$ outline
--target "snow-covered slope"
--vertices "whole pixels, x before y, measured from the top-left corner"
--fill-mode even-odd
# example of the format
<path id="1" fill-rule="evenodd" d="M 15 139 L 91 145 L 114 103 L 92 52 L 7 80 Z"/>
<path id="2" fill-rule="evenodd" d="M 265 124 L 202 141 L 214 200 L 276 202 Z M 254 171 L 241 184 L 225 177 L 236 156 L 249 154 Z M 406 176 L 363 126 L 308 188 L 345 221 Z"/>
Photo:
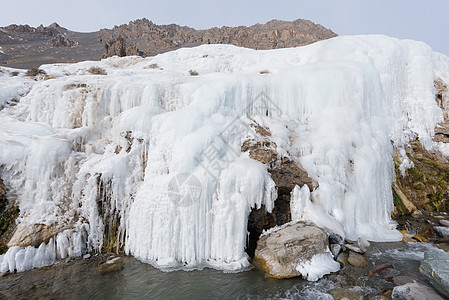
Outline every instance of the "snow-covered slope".
<path id="1" fill-rule="evenodd" d="M 225 45 L 208 45 L 171 52 L 149 58 L 130 57 L 63 65 L 46 65 L 42 67 L 54 79 L 38 81 L 17 106 L 4 108 L 0 113 L 0 175 L 20 206 L 19 225 L 45 224 L 59 232 L 55 238 L 37 248 L 12 247 L 0 260 L 0 271 L 31 268 L 62 258 L 102 248 L 105 228 L 119 227 L 119 240 L 124 242 L 126 252 L 160 267 L 199 268 L 209 266 L 227 270 L 239 270 L 249 265 L 245 251 L 247 218 L 252 208 L 273 208 L 277 193 L 266 166 L 245 156 L 240 150 L 242 143 L 254 133 L 250 123 L 255 122 L 270 129 L 278 151 L 300 163 L 319 186 L 311 193 L 306 186 L 293 191 L 293 219 L 308 219 L 353 239 L 360 236 L 377 241 L 399 240 L 402 236 L 393 229 L 390 217 L 393 206 L 391 187 L 393 172 L 391 139 L 398 148 L 418 137 L 425 147 L 432 148 L 433 127 L 444 118 L 435 101 L 433 84 L 435 75 L 449 83 L 449 58 L 434 52 L 424 43 L 379 36 L 347 36 L 324 41 L 300 48 L 260 51 Z M 108 75 L 93 75 L 87 70 L 94 66 L 103 68 Z M 195 71 L 200 75 L 190 76 L 189 70 Z"/>

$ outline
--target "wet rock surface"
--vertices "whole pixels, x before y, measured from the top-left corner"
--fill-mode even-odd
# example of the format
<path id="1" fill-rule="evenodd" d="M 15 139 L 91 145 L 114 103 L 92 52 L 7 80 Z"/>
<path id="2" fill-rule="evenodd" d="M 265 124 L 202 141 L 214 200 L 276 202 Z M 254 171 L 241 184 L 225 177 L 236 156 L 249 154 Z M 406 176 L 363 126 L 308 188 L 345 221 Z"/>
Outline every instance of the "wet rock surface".
<path id="1" fill-rule="evenodd" d="M 441 251 L 435 250 L 425 252 L 424 260 L 421 263 L 419 271 L 432 283 L 432 285 L 447 297 L 449 297 L 449 253 Z"/>
<path id="2" fill-rule="evenodd" d="M 435 290 L 428 286 L 423 284 L 414 282 L 415 283 L 409 283 L 394 288 L 392 294 L 392 299 L 397 300 L 421 299 L 424 300 L 443 300 L 444 298 L 439 295 Z"/>

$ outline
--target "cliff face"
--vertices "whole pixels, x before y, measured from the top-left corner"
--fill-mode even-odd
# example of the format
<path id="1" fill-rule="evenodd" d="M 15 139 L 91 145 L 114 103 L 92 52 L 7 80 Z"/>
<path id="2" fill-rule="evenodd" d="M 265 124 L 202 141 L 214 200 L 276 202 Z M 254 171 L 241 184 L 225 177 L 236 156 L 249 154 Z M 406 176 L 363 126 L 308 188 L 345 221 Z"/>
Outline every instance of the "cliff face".
<path id="1" fill-rule="evenodd" d="M 104 57 L 109 57 L 115 55 L 123 56 L 128 55 L 135 55 L 136 49 L 131 51 L 131 48 L 137 47 L 145 55 L 153 55 L 164 52 L 183 47 L 194 46 L 202 44 L 231 44 L 242 47 L 257 49 L 273 49 L 302 46 L 337 36 L 334 32 L 310 21 L 306 20 L 285 21 L 273 20 L 264 24 L 258 24 L 248 27 L 245 26 L 213 28 L 205 30 L 196 30 L 192 28 L 174 24 L 168 25 L 157 25 L 146 19 L 141 19 L 120 26 L 116 26 L 112 29 L 102 29 L 98 34 L 98 42 L 106 45 Z M 108 46 L 115 43 L 120 39 L 124 40 L 130 49 L 119 52 L 114 48 Z"/>

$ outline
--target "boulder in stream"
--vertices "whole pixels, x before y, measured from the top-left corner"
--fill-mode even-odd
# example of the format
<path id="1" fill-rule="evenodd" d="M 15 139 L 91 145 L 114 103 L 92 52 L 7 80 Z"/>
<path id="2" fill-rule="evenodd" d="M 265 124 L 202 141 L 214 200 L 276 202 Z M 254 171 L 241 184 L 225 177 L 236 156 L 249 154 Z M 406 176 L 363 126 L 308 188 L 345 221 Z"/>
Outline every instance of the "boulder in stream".
<path id="1" fill-rule="evenodd" d="M 257 247 L 255 252 L 254 263 L 257 267 L 262 268 L 269 276 L 277 278 L 289 278 L 299 276 L 311 281 L 316 281 L 324 275 L 340 270 L 340 265 L 333 259 L 328 247 L 328 234 L 314 224 L 300 221 L 296 223 L 287 225 L 270 231 L 262 236 L 257 243 Z"/>

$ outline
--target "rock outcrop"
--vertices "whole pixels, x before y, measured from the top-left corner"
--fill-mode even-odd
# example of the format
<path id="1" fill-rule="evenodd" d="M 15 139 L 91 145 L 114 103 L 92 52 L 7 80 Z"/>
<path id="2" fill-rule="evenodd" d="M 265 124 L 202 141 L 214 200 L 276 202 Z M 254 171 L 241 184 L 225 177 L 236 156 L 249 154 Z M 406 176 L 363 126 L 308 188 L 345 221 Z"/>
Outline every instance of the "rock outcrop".
<path id="1" fill-rule="evenodd" d="M 302 46 L 321 40 L 337 36 L 334 32 L 310 21 L 306 20 L 285 21 L 273 20 L 264 24 L 258 24 L 248 27 L 245 26 L 213 28 L 205 30 L 196 30 L 192 28 L 175 24 L 167 25 L 157 25 L 150 21 L 144 18 L 120 26 L 116 26 L 112 29 L 102 29 L 98 34 L 98 42 L 108 45 L 115 42 L 120 37 L 129 42 L 136 42 L 137 47 L 143 50 L 145 55 L 153 55 L 182 47 L 196 46 L 202 44 L 232 44 L 237 46 L 258 49 L 273 49 Z M 105 57 L 115 54 L 106 51 Z"/>
<path id="2" fill-rule="evenodd" d="M 266 234 L 261 237 L 258 242 L 253 261 L 256 266 L 264 270 L 269 276 L 277 278 L 287 278 L 299 276 L 307 277 L 307 274 L 302 274 L 300 266 L 311 262 L 316 255 L 326 255 L 332 257 L 328 250 L 328 237 L 327 233 L 312 223 L 298 222 L 294 224 L 290 224 L 282 228 Z M 333 264 L 329 267 L 335 271 L 339 270 L 338 264 L 330 258 Z"/>
<path id="3" fill-rule="evenodd" d="M 410 143 L 410 147 L 405 147 L 406 155 L 413 166 L 405 171 L 405 176 L 401 175 L 400 167 L 401 163 L 401 155 L 396 148 L 394 152 L 394 157 L 396 176 L 396 181 L 393 185 L 393 192 L 395 204 L 395 218 L 401 215 L 410 214 L 417 210 L 432 211 L 447 211 L 449 208 L 449 162 L 438 152 L 434 152 L 424 149 L 418 140 Z"/>
<path id="4" fill-rule="evenodd" d="M 449 297 L 449 253 L 442 251 L 434 250 L 425 252 L 424 259 L 421 263 L 420 268 L 421 274 L 425 276 L 431 283 L 435 288 L 447 297 Z"/>
<path id="5" fill-rule="evenodd" d="M 405 152 L 401 154 L 399 149 L 395 148 L 393 157 L 395 165 L 396 179 L 392 186 L 394 199 L 395 209 L 393 216 L 394 218 L 420 211 L 435 211 L 440 212 L 449 210 L 449 164 L 446 158 L 438 151 L 425 149 L 418 140 L 412 142 L 404 148 Z M 435 97 L 435 101 L 441 109 L 444 117 L 443 121 L 435 127 L 433 140 L 434 142 L 449 143 L 449 90 L 447 84 L 440 78 L 434 79 Z M 409 167 L 401 172 L 400 167 L 404 157 L 404 153 L 407 157 Z"/>
<path id="6" fill-rule="evenodd" d="M 60 34 L 59 34 L 54 37 L 55 38 L 50 39 L 47 43 L 50 47 L 72 47 L 78 45 L 78 41 L 72 40 Z"/>
<path id="7" fill-rule="evenodd" d="M 120 37 L 115 40 L 111 40 L 105 43 L 104 48 L 105 48 L 105 52 L 102 57 L 103 58 L 114 56 L 124 57 L 125 56 L 145 56 L 144 52 L 140 51 L 137 47 L 135 43 L 129 42 L 124 39 L 125 38 Z"/>
<path id="8" fill-rule="evenodd" d="M 54 225 L 53 226 L 49 226 L 42 224 L 36 224 L 30 225 L 21 223 L 17 227 L 7 245 L 8 247 L 12 247 L 16 246 L 25 247 L 29 246 L 38 247 L 43 243 L 48 243 L 50 239 L 58 233 L 68 228 Z"/>

